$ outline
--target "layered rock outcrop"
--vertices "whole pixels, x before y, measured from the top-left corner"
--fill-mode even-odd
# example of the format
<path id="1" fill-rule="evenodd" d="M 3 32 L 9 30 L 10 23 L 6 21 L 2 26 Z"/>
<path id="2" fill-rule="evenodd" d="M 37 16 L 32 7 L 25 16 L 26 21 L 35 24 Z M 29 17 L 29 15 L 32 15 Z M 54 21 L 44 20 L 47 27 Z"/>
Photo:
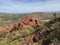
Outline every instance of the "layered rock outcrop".
<path id="1" fill-rule="evenodd" d="M 18 27 L 25 28 L 26 28 L 32 25 L 34 26 L 35 25 L 39 25 L 39 21 L 38 18 L 37 18 L 30 16 L 26 16 L 25 18 L 18 23 Z"/>
<path id="2" fill-rule="evenodd" d="M 18 30 L 28 28 L 30 28 L 30 26 L 34 26 L 39 25 L 39 19 L 35 17 L 31 16 L 26 16 L 26 17 L 17 23 L 9 26 L 4 27 L 6 28 L 2 27 L 2 30 L 0 31 L 7 30 L 12 30 L 10 31 L 14 30 Z"/>

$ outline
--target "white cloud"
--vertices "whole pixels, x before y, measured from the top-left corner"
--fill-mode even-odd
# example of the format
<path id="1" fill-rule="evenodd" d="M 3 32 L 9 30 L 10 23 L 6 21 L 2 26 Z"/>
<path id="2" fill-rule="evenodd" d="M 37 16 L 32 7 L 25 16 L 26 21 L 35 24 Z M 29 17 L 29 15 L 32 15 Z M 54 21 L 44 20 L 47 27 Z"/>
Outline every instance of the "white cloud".
<path id="1" fill-rule="evenodd" d="M 4 3 L 2 4 L 0 4 L 0 12 L 8 12 L 15 13 L 13 12 L 17 13 L 21 12 L 19 13 L 32 12 L 39 12 L 43 11 L 41 12 L 48 11 L 46 12 L 55 11 L 60 11 L 60 0 L 52 0 L 44 2 L 34 2 L 28 3 L 20 2 L 16 3 L 18 2 L 13 2 L 10 0 L 6 1 L 8 0 L 3 1 L 5 0 L 0 0 L 0 2 Z"/>

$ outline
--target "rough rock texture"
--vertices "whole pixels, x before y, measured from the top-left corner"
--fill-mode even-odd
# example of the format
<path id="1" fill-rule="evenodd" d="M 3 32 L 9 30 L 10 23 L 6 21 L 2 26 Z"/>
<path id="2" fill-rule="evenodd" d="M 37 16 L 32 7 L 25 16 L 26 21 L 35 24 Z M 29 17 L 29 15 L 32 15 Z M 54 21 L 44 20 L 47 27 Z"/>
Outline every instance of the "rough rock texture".
<path id="1" fill-rule="evenodd" d="M 0 27 L 0 31 L 7 30 L 12 30 L 10 31 L 16 30 L 28 28 L 31 26 L 39 25 L 39 19 L 32 16 L 26 16 L 26 17 L 17 23 L 9 26 L 4 27 Z"/>
<path id="2" fill-rule="evenodd" d="M 26 28 L 30 26 L 31 25 L 38 25 L 39 23 L 39 22 L 38 18 L 37 18 L 30 16 L 26 16 L 25 18 L 18 23 L 18 27 Z"/>

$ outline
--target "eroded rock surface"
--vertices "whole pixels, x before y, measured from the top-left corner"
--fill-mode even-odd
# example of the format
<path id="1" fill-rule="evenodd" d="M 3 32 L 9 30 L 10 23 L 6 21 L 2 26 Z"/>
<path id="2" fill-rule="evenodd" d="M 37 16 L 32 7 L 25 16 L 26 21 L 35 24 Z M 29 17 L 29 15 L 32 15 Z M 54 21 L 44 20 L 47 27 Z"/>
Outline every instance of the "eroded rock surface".
<path id="1" fill-rule="evenodd" d="M 38 18 L 37 18 L 30 16 L 26 16 L 25 18 L 18 23 L 18 27 L 25 28 L 30 27 L 31 25 L 35 26 L 33 25 L 39 25 L 39 21 Z"/>
<path id="2" fill-rule="evenodd" d="M 12 30 L 10 31 L 16 30 L 25 29 L 26 28 L 30 28 L 30 26 L 40 25 L 39 24 L 39 19 L 32 16 L 26 16 L 26 17 L 17 23 L 9 26 L 4 27 L 0 27 L 0 31 L 7 30 Z"/>

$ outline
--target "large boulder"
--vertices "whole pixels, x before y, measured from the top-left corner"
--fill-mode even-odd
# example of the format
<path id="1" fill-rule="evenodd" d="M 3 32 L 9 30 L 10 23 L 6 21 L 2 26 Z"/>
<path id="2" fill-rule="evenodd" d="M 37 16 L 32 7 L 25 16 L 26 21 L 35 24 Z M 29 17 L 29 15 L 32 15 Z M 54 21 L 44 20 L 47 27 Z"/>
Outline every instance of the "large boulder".
<path id="1" fill-rule="evenodd" d="M 32 26 L 40 25 L 39 24 L 39 19 L 35 17 L 31 16 L 26 16 L 25 18 L 21 20 L 17 23 L 12 25 L 0 28 L 1 31 L 6 30 L 13 31 L 14 30 L 18 30 L 22 29 L 29 28 Z M 2 28 L 3 28 L 3 29 L 2 30 Z"/>
<path id="2" fill-rule="evenodd" d="M 18 27 L 25 28 L 29 27 L 33 25 L 34 26 L 35 25 L 39 25 L 39 19 L 32 16 L 26 16 L 25 18 L 18 23 Z"/>

